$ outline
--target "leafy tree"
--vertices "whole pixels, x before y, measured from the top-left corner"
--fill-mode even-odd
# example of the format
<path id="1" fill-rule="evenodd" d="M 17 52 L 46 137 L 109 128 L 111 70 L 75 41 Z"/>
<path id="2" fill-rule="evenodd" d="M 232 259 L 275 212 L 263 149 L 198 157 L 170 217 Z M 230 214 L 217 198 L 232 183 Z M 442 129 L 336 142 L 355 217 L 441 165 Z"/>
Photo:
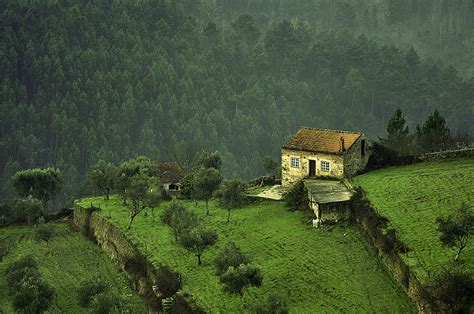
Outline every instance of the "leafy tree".
<path id="1" fill-rule="evenodd" d="M 170 227 L 175 239 L 178 243 L 178 238 L 185 233 L 190 229 L 194 227 L 199 223 L 199 219 L 194 212 L 189 210 L 180 203 L 178 202 L 172 202 L 162 213 L 160 217 L 162 222 Z"/>
<path id="2" fill-rule="evenodd" d="M 129 223 L 127 229 L 130 229 L 134 219 L 138 215 L 147 208 L 147 204 L 154 197 L 149 194 L 155 195 L 150 189 L 157 186 L 157 178 L 153 178 L 144 173 L 138 173 L 131 178 L 130 184 L 128 188 L 126 189 L 126 193 L 130 200 L 131 204 L 129 204 L 130 214 Z"/>
<path id="3" fill-rule="evenodd" d="M 207 169 L 212 168 L 219 170 L 221 170 L 222 165 L 222 161 L 221 154 L 217 151 L 213 152 L 206 152 L 202 153 L 198 164 Z"/>
<path id="4" fill-rule="evenodd" d="M 143 204 L 144 207 L 145 205 L 145 209 L 150 208 L 152 213 L 152 222 L 155 222 L 155 208 L 159 206 L 161 202 L 164 198 L 165 192 L 162 185 L 155 178 L 150 184 L 149 188 L 146 193 L 144 197 Z"/>
<path id="5" fill-rule="evenodd" d="M 284 299 L 279 295 L 273 293 L 268 296 L 268 297 L 265 303 L 257 307 L 255 311 L 258 314 L 285 314 L 289 313 L 287 302 L 285 299 Z"/>
<path id="6" fill-rule="evenodd" d="M 467 245 L 469 238 L 474 232 L 474 211 L 466 204 L 462 204 L 454 213 L 445 218 L 445 217 L 440 216 L 435 220 L 438 224 L 438 230 L 441 234 L 440 239 L 443 244 L 449 247 L 454 247 L 458 250 L 454 258 L 457 262 L 462 251 Z"/>
<path id="7" fill-rule="evenodd" d="M 49 251 L 49 242 L 50 240 L 55 234 L 54 228 L 51 225 L 47 224 L 41 224 L 35 229 L 34 234 L 36 240 L 39 241 L 45 241 L 48 249 Z"/>
<path id="8" fill-rule="evenodd" d="M 189 172 L 191 173 L 186 174 L 181 181 L 181 187 L 180 192 L 182 197 L 189 198 L 191 198 L 196 194 L 194 188 L 194 172 Z"/>
<path id="9" fill-rule="evenodd" d="M 400 156 L 408 155 L 410 151 L 410 147 L 412 139 L 409 134 L 409 130 L 408 126 L 405 126 L 405 119 L 400 109 L 397 109 L 392 116 L 389 121 L 387 128 L 387 138 L 380 138 L 380 141 L 385 145 L 397 151 Z"/>
<path id="10" fill-rule="evenodd" d="M 19 196 L 24 197 L 32 196 L 42 201 L 44 209 L 46 206 L 47 202 L 55 197 L 61 189 L 63 181 L 60 170 L 53 168 L 35 168 L 33 169 L 29 169 L 17 172 L 13 179 L 13 184 Z"/>
<path id="11" fill-rule="evenodd" d="M 245 203 L 246 199 L 244 194 L 245 190 L 245 183 L 240 180 L 235 179 L 233 180 L 225 180 L 221 185 L 215 194 L 219 201 L 220 206 L 228 210 L 227 223 L 229 223 L 230 219 L 231 209 L 241 207 Z"/>
<path id="12" fill-rule="evenodd" d="M 100 190 L 105 192 L 105 199 L 108 200 L 111 190 L 113 190 L 117 181 L 117 168 L 113 164 L 105 162 L 104 160 L 100 160 L 89 170 L 89 177 L 93 185 Z"/>
<path id="13" fill-rule="evenodd" d="M 448 148 L 450 137 L 450 130 L 446 125 L 446 121 L 444 117 L 442 117 L 438 110 L 435 110 L 427 119 L 423 125 L 417 125 L 417 142 L 419 146 L 423 152 L 427 152 L 440 150 L 444 150 Z"/>
<path id="14" fill-rule="evenodd" d="M 204 199 L 206 203 L 206 214 L 209 215 L 209 209 L 208 202 L 211 197 L 216 190 L 222 182 L 222 178 L 221 173 L 217 169 L 212 167 L 210 168 L 201 167 L 194 175 L 194 180 L 193 184 L 196 195 L 200 198 Z"/>
<path id="15" fill-rule="evenodd" d="M 242 264 L 249 264 L 250 262 L 248 258 L 244 255 L 240 248 L 236 244 L 235 242 L 228 242 L 226 245 L 218 254 L 215 261 L 216 269 L 216 275 L 220 276 L 221 275 L 226 272 L 228 268 L 232 266 L 232 267 L 236 268 Z"/>
<path id="16" fill-rule="evenodd" d="M 259 287 L 262 282 L 262 276 L 260 271 L 258 268 L 248 264 L 242 264 L 237 267 L 230 266 L 225 273 L 220 276 L 220 281 L 224 286 L 224 291 L 231 293 L 238 293 L 242 298 L 243 294 L 243 289 L 248 286 L 254 286 Z"/>
<path id="17" fill-rule="evenodd" d="M 160 172 L 158 164 L 148 158 L 143 156 L 139 156 L 139 157 L 129 160 L 120 164 L 117 175 L 117 181 L 115 184 L 117 188 L 119 193 L 124 201 L 124 205 L 129 197 L 128 192 L 130 187 L 132 183 L 132 179 L 137 175 L 141 174 L 148 177 L 159 177 Z"/>
<path id="18" fill-rule="evenodd" d="M 272 157 L 270 156 L 265 156 L 262 161 L 263 167 L 267 175 L 272 175 L 275 180 L 275 178 L 276 176 L 280 167 L 279 163 Z"/>
<path id="19" fill-rule="evenodd" d="M 182 234 L 179 240 L 180 245 L 190 252 L 194 254 L 198 260 L 198 265 L 201 265 L 201 257 L 205 250 L 216 243 L 218 236 L 216 232 L 206 227 L 202 224 L 200 224 L 195 227 Z"/>

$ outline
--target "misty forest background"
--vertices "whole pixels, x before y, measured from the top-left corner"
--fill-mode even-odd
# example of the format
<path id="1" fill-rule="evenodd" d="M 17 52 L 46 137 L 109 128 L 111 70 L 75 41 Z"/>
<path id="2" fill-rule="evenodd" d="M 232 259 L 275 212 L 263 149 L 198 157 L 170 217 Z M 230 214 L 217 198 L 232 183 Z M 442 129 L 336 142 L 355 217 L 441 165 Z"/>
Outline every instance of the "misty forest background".
<path id="1" fill-rule="evenodd" d="M 62 201 L 90 192 L 85 182 L 85 172 L 100 159 L 116 163 L 138 155 L 145 155 L 160 162 L 178 158 L 184 164 L 189 163 L 198 152 L 219 150 L 224 158 L 224 174 L 250 178 L 263 173 L 261 159 L 267 154 L 279 159 L 280 146 L 301 126 L 322 127 L 362 131 L 374 138 L 384 135 L 388 120 L 396 108 L 401 108 L 412 131 L 437 108 L 445 118 L 451 132 L 474 134 L 474 0 L 282 0 L 70 1 L 31 1 L 3 0 L 0 6 L 0 197 L 10 197 L 13 191 L 8 179 L 20 169 L 50 165 L 61 168 L 65 179 Z"/>

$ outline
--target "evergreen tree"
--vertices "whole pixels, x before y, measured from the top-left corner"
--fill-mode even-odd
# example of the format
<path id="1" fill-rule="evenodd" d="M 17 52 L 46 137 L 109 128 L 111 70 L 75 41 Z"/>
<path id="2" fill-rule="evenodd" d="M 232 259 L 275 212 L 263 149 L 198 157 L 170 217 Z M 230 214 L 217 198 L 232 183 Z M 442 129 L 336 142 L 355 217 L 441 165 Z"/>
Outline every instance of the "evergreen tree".
<path id="1" fill-rule="evenodd" d="M 409 133 L 409 128 L 405 124 L 405 118 L 402 113 L 401 109 L 397 109 L 392 116 L 389 121 L 387 128 L 387 138 L 380 138 L 380 141 L 385 145 L 395 150 L 399 155 L 403 156 L 408 155 L 411 151 L 411 146 L 412 138 Z"/>

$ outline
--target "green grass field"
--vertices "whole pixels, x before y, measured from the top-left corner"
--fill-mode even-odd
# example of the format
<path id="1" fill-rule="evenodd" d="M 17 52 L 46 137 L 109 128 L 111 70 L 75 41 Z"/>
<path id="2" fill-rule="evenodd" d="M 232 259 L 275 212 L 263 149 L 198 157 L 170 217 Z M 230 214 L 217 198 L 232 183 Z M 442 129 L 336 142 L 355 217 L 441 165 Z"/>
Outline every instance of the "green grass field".
<path id="1" fill-rule="evenodd" d="M 438 215 L 447 215 L 463 202 L 470 205 L 474 204 L 474 158 L 459 159 L 437 162 L 422 163 L 406 166 L 389 168 L 375 171 L 359 176 L 354 179 L 355 184 L 363 187 L 373 206 L 390 221 L 390 226 L 396 229 L 400 238 L 411 250 L 402 256 L 416 273 L 420 280 L 425 281 L 433 274 L 451 266 L 474 270 L 474 241 L 471 241 L 462 253 L 460 259 L 457 263 L 453 261 L 456 250 L 444 247 L 440 241 L 435 221 Z"/>
<path id="2" fill-rule="evenodd" d="M 0 263 L 0 313 L 14 313 L 7 290 L 4 273 L 8 263 L 23 255 L 31 254 L 38 260 L 39 270 L 44 280 L 51 285 L 55 292 L 53 305 L 49 309 L 49 313 L 87 313 L 91 311 L 80 307 L 77 301 L 77 288 L 82 281 L 91 278 L 102 278 L 111 284 L 113 289 L 124 299 L 126 306 L 134 313 L 146 313 L 147 309 L 144 304 L 143 299 L 130 288 L 124 275 L 120 273 L 118 268 L 98 246 L 87 240 L 79 232 L 71 232 L 66 223 L 55 223 L 54 227 L 57 234 L 50 241 L 48 250 L 45 241 L 38 242 L 33 239 L 33 227 L 25 226 L 16 226 L 0 228 L 0 240 L 12 240 L 16 241 L 16 246 Z"/>
<path id="3" fill-rule="evenodd" d="M 198 266 L 196 257 L 176 245 L 169 228 L 157 220 L 154 224 L 150 215 L 146 217 L 142 214 L 137 217 L 130 231 L 125 231 L 128 220 L 128 211 L 115 196 L 107 202 L 100 197 L 84 199 L 78 203 L 88 207 L 91 203 L 102 208 L 101 215 L 108 216 L 111 211 L 110 220 L 124 231 L 126 235 L 141 247 L 153 261 L 168 264 L 183 275 L 184 289 L 194 295 L 200 305 L 213 313 L 231 313 L 248 311 L 253 305 L 263 302 L 271 292 L 275 292 L 287 298 L 291 313 L 341 312 L 414 312 L 415 308 L 402 290 L 398 286 L 367 244 L 359 230 L 351 227 L 334 226 L 317 230 L 303 223 L 304 214 L 300 212 L 289 212 L 281 202 L 263 201 L 232 212 L 231 224 L 226 223 L 226 211 L 217 207 L 215 202 L 210 203 L 210 215 L 206 217 L 204 213 L 204 204 L 200 202 L 196 210 L 219 234 L 218 244 L 203 254 L 203 265 Z M 261 269 L 263 276 L 263 285 L 259 288 L 252 287 L 245 290 L 242 302 L 239 296 L 224 293 L 218 279 L 213 262 L 217 253 L 229 241 L 235 241 L 257 266 Z M 158 216 L 168 203 L 163 203 L 156 211 Z M 185 205 L 194 209 L 194 202 L 186 201 Z"/>

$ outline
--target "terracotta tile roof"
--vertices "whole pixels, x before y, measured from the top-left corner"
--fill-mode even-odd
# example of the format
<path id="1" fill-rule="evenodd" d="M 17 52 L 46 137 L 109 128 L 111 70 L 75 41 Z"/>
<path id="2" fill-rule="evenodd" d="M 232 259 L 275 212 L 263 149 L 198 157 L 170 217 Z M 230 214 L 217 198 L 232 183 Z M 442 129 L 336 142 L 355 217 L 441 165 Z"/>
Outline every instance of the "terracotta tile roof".
<path id="1" fill-rule="evenodd" d="M 335 130 L 321 129 L 303 127 L 282 147 L 285 149 L 307 151 L 334 154 L 342 154 L 341 147 L 341 138 L 344 142 L 344 150 L 348 149 L 358 140 L 362 133 L 358 132 L 351 132 Z"/>
<path id="2" fill-rule="evenodd" d="M 179 183 L 183 176 L 184 172 L 183 168 L 176 162 L 172 161 L 174 162 L 167 162 L 159 164 L 160 181 L 163 183 Z"/>

